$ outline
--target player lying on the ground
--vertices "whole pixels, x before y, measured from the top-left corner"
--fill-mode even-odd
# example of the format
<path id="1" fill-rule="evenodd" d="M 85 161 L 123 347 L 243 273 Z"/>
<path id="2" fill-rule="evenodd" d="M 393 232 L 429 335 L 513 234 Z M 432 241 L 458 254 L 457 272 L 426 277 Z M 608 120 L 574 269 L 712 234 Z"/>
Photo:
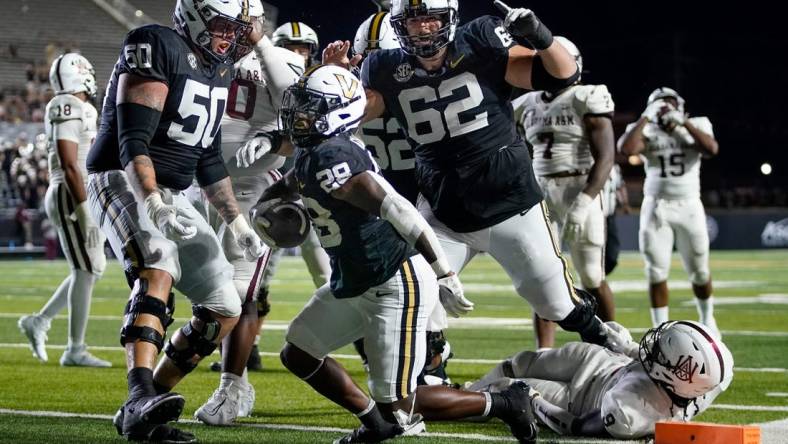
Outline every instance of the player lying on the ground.
<path id="1" fill-rule="evenodd" d="M 503 361 L 480 380 L 469 386 L 471 390 L 496 392 L 522 379 L 538 392 L 532 398 L 533 407 L 539 421 L 561 435 L 605 436 L 623 439 L 639 438 L 654 434 L 655 422 L 669 420 L 688 421 L 706 409 L 718 395 L 730 385 L 733 375 L 733 357 L 724 343 L 714 338 L 709 328 L 693 321 L 668 321 L 648 331 L 641 340 L 638 358 L 615 353 L 594 344 L 571 342 L 560 348 L 538 352 L 524 351 Z"/>

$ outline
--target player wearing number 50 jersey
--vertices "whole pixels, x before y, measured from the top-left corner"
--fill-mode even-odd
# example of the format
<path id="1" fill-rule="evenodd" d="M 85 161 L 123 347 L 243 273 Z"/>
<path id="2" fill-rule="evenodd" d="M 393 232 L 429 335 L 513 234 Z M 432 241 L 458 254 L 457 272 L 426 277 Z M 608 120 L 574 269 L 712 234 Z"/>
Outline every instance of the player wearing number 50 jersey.
<path id="1" fill-rule="evenodd" d="M 514 100 L 515 114 L 520 114 L 527 141 L 533 146 L 533 163 L 536 176 L 543 193 L 555 230 L 568 245 L 575 268 L 578 272 L 582 286 L 594 296 L 598 303 L 598 314 L 603 321 L 613 320 L 614 310 L 613 295 L 604 278 L 605 219 L 600 193 L 610 173 L 615 153 L 615 142 L 612 123 L 614 103 L 605 85 L 584 85 L 579 82 L 558 92 L 536 91 L 528 93 Z M 538 347 L 552 347 L 554 324 L 536 323 Z M 582 72 L 582 57 L 576 46 L 565 37 L 555 37 L 577 59 L 578 67 Z"/>
<path id="2" fill-rule="evenodd" d="M 668 288 L 667 283 L 673 246 L 678 250 L 691 281 L 701 322 L 719 336 L 713 312 L 712 284 L 708 261 L 709 245 L 705 213 L 700 197 L 700 164 L 702 158 L 717 155 L 719 148 L 707 117 L 689 117 L 685 114 L 683 98 L 674 90 L 665 87 L 656 89 L 649 97 L 646 110 L 638 121 L 629 125 L 626 132 L 618 141 L 619 149 L 626 155 L 641 155 L 645 162 L 646 177 L 644 187 L 644 199 L 641 207 L 639 233 L 640 250 L 644 258 L 651 302 L 652 324 L 656 326 L 668 320 Z"/>
<path id="3" fill-rule="evenodd" d="M 391 20 L 403 49 L 379 50 L 369 55 L 362 66 L 362 77 L 368 98 L 366 120 L 377 117 L 387 110 L 395 116 L 414 145 L 417 183 L 424 198 L 418 207 L 438 235 L 452 268 L 460 270 L 479 252 L 488 251 L 507 271 L 517 291 L 543 318 L 557 321 L 567 330 L 579 332 L 584 339 L 601 344 L 615 341 L 590 307 L 576 294 L 557 244 L 553 239 L 525 144 L 517 135 L 509 99 L 513 86 L 529 89 L 558 90 L 573 84 L 578 75 L 576 62 L 529 9 L 508 9 L 505 21 L 487 15 L 458 27 L 457 0 L 400 1 L 393 2 Z M 335 42 L 324 51 L 324 60 L 337 63 L 351 62 L 345 55 L 349 43 Z"/>
<path id="4" fill-rule="evenodd" d="M 136 28 L 126 36 L 120 56 L 109 81 L 99 132 L 88 158 L 88 193 L 92 215 L 102 227 L 125 270 L 131 291 L 120 336 L 127 353 L 129 395 L 114 419 L 118 432 L 135 441 L 195 442 L 194 436 L 165 425 L 180 415 L 185 402 L 183 396 L 169 391 L 206 356 L 210 355 L 225 335 L 234 327 L 241 312 L 241 302 L 232 280 L 232 269 L 213 230 L 182 193 L 195 178 L 226 223 L 250 262 L 262 254 L 262 243 L 239 210 L 219 148 L 221 141 L 219 124 L 227 102 L 233 62 L 250 51 L 251 14 L 262 9 L 260 0 L 177 0 L 173 16 L 175 29 L 152 25 Z M 164 343 L 166 328 L 172 323 L 173 285 L 191 300 L 193 317 Z M 163 347 L 165 352 L 154 372 L 152 366 Z"/>

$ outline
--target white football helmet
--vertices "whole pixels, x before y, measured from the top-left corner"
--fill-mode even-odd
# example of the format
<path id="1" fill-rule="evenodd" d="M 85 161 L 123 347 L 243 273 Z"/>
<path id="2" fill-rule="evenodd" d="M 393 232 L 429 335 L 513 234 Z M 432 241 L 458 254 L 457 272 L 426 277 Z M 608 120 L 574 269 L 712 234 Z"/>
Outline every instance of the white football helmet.
<path id="1" fill-rule="evenodd" d="M 675 90 L 667 87 L 659 87 L 652 92 L 649 96 L 647 101 L 647 105 L 649 105 L 657 100 L 661 100 L 667 98 L 672 98 L 676 100 L 678 104 L 677 110 L 684 113 L 684 109 L 685 101 Z"/>
<path id="2" fill-rule="evenodd" d="M 583 65 L 583 61 L 581 53 L 577 47 L 572 41 L 565 37 L 561 36 L 554 36 L 554 40 L 559 41 L 561 45 L 565 48 L 570 55 L 573 56 L 578 66 L 578 72 L 582 73 Z"/>
<path id="3" fill-rule="evenodd" d="M 733 378 L 733 356 L 725 344 L 715 339 L 712 332 L 702 324 L 691 321 L 668 321 L 655 328 L 650 329 L 641 340 L 639 358 L 651 379 L 676 396 L 688 400 L 704 395 L 719 385 L 725 391 Z"/>
<path id="4" fill-rule="evenodd" d="M 56 95 L 63 94 L 74 94 L 80 92 L 85 92 L 91 97 L 95 97 L 97 90 L 97 86 L 95 76 L 95 71 L 91 63 L 84 57 L 77 53 L 67 53 L 58 57 L 51 66 L 49 75 L 50 83 Z"/>
<path id="5" fill-rule="evenodd" d="M 346 69 L 335 65 L 315 65 L 304 73 L 299 80 L 285 91 L 280 112 L 283 131 L 291 137 L 295 144 L 303 147 L 316 145 L 326 138 L 358 127 L 364 112 L 366 98 L 363 87 L 359 79 Z"/>
<path id="6" fill-rule="evenodd" d="M 176 30 L 200 49 L 212 61 L 233 63 L 250 51 L 247 38 L 252 28 L 252 17 L 262 17 L 264 13 L 261 0 L 177 0 L 173 16 L 173 20 Z M 211 45 L 211 37 L 220 37 L 229 42 L 230 46 L 225 52 L 219 53 L 212 50 Z"/>
<path id="7" fill-rule="evenodd" d="M 369 53 L 378 49 L 393 49 L 400 48 L 399 41 L 392 28 L 388 12 L 378 12 L 367 19 L 361 24 L 356 33 L 354 40 L 354 52 L 365 56 Z"/>
<path id="8" fill-rule="evenodd" d="M 319 46 L 319 41 L 316 32 L 309 26 L 301 22 L 288 22 L 278 27 L 273 33 L 271 40 L 274 45 L 280 47 L 285 47 L 288 45 L 304 44 L 309 46 L 310 50 L 310 58 L 314 58 L 317 53 Z"/>
<path id="9" fill-rule="evenodd" d="M 459 20 L 457 0 L 394 0 L 391 11 L 391 23 L 403 49 L 408 54 L 421 57 L 432 57 L 441 49 L 453 42 L 457 25 Z M 442 27 L 432 34 L 409 36 L 406 24 L 409 18 L 423 17 L 424 16 L 436 16 L 442 21 Z"/>

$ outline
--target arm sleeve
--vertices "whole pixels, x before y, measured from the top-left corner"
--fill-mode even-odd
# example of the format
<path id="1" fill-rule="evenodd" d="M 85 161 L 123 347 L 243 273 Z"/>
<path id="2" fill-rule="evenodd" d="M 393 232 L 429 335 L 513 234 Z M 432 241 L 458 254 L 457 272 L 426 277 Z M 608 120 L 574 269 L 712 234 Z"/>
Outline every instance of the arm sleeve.
<path id="1" fill-rule="evenodd" d="M 368 55 L 362 64 L 361 71 L 361 77 L 362 85 L 366 88 L 375 90 L 379 90 L 376 80 L 373 75 L 376 71 L 376 67 L 379 60 L 379 52 L 374 52 Z"/>
<path id="2" fill-rule="evenodd" d="M 131 73 L 147 79 L 163 82 L 169 85 L 170 81 L 169 74 L 174 72 L 169 49 L 166 43 L 165 28 L 153 26 L 145 26 L 131 31 L 124 41 L 118 66 L 119 73 Z"/>
<path id="3" fill-rule="evenodd" d="M 204 151 L 197 165 L 195 176 L 200 187 L 205 187 L 213 184 L 223 179 L 229 175 L 224 162 L 221 152 L 221 128 L 217 133 L 211 146 Z"/>
<path id="4" fill-rule="evenodd" d="M 478 18 L 468 23 L 468 30 L 469 42 L 477 52 L 490 54 L 496 57 L 502 57 L 508 59 L 508 50 L 516 44 L 512 37 L 504 27 L 501 18 L 493 16 L 487 15 Z"/>
<path id="5" fill-rule="evenodd" d="M 605 85 L 588 85 L 578 89 L 575 99 L 577 108 L 583 116 L 587 115 L 606 116 L 611 116 L 616 108 L 611 95 Z"/>

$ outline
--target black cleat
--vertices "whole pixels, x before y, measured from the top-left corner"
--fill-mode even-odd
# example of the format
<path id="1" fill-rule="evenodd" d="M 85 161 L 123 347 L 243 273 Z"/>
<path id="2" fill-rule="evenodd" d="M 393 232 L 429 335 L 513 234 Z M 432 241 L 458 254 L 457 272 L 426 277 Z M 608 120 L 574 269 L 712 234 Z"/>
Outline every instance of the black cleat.
<path id="1" fill-rule="evenodd" d="M 263 369 L 259 350 L 257 345 L 255 344 L 252 349 L 248 358 L 246 365 L 248 371 L 262 371 Z"/>
<path id="2" fill-rule="evenodd" d="M 222 363 L 218 361 L 211 363 L 209 369 L 210 367 L 210 371 L 217 372 L 221 372 L 222 368 Z"/>
<path id="3" fill-rule="evenodd" d="M 529 444 L 536 443 L 538 432 L 537 424 L 531 401 L 531 387 L 524 382 L 518 381 L 499 394 L 508 399 L 510 408 L 511 409 L 499 418 L 508 425 L 514 437 L 522 444 Z"/>
<path id="4" fill-rule="evenodd" d="M 161 425 L 171 421 L 177 420 L 182 412 L 185 403 L 185 399 L 177 393 L 167 393 L 158 395 L 144 397 L 134 400 L 127 400 L 120 412 L 115 415 L 113 422 L 117 428 L 121 423 L 121 434 L 131 440 L 148 440 L 156 425 Z"/>
<path id="5" fill-rule="evenodd" d="M 359 428 L 354 430 L 349 434 L 335 440 L 333 444 L 369 443 L 378 443 L 393 438 L 402 434 L 404 430 L 400 425 L 391 423 L 386 423 L 385 430 L 371 429 L 362 424 Z"/>
<path id="6" fill-rule="evenodd" d="M 164 424 L 140 425 L 136 426 L 134 434 L 123 434 L 124 410 L 125 404 L 115 414 L 112 421 L 117 431 L 118 435 L 124 436 L 130 441 L 140 441 L 160 443 L 185 444 L 198 443 L 196 437 L 192 434 Z"/>

